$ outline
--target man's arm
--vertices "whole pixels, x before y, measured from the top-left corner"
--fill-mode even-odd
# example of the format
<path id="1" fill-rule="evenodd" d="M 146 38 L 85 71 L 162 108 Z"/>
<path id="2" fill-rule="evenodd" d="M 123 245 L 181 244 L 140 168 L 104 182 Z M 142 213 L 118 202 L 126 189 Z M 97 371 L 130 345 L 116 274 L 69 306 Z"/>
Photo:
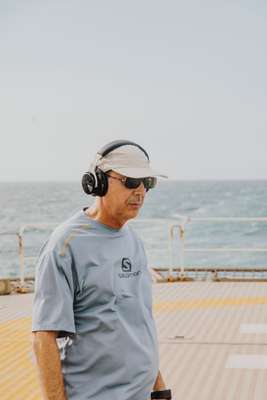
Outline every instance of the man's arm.
<path id="1" fill-rule="evenodd" d="M 65 394 L 63 377 L 61 369 L 61 365 L 60 356 L 57 344 L 56 339 L 58 332 L 54 331 L 38 331 L 33 333 L 33 351 L 35 355 L 36 359 L 38 372 L 39 376 L 43 398 L 43 400 L 66 400 L 67 398 Z"/>

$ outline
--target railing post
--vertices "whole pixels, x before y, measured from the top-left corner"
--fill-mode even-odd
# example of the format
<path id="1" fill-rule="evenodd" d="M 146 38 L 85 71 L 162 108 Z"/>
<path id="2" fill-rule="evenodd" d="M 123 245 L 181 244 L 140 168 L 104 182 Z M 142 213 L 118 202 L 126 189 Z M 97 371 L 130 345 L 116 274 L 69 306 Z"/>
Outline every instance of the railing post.
<path id="1" fill-rule="evenodd" d="M 19 256 L 20 274 L 20 283 L 21 287 L 23 287 L 25 282 L 24 279 L 25 266 L 24 255 L 24 248 L 22 232 L 20 231 L 21 232 L 16 235 L 18 235 L 19 243 Z"/>
<path id="2" fill-rule="evenodd" d="M 173 278 L 173 269 L 174 265 L 173 250 L 173 246 L 172 246 L 174 234 L 174 226 L 170 225 L 169 230 L 169 243 L 170 261 L 170 266 L 168 272 L 168 280 L 170 280 L 170 282 Z"/>
<path id="3" fill-rule="evenodd" d="M 180 246 L 179 250 L 180 266 L 180 272 L 179 276 L 181 280 L 185 278 L 185 269 L 184 265 L 185 251 L 185 225 L 183 222 L 182 224 L 170 226 L 169 231 L 169 240 L 170 246 L 169 244 L 170 258 L 170 266 L 168 272 L 168 278 L 169 282 L 174 280 L 173 271 L 174 267 L 173 244 L 175 233 L 175 228 L 178 227 L 179 229 Z"/>
<path id="4" fill-rule="evenodd" d="M 180 279 L 182 279 L 182 281 L 185 277 L 184 258 L 185 250 L 185 228 L 184 224 L 180 224 L 179 226 L 180 244 L 181 242 L 180 249 L 180 270 Z"/>

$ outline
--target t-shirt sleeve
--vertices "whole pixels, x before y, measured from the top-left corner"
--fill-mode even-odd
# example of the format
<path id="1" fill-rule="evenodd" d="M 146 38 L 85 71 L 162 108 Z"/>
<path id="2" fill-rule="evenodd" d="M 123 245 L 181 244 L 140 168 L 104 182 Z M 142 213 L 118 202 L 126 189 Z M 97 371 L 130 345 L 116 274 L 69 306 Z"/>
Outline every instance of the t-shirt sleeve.
<path id="1" fill-rule="evenodd" d="M 75 327 L 73 307 L 75 290 L 74 286 L 70 259 L 65 257 L 61 257 L 55 249 L 41 253 L 39 257 L 36 268 L 35 291 L 33 306 L 32 331 L 59 331 L 59 337 L 76 333 Z"/>

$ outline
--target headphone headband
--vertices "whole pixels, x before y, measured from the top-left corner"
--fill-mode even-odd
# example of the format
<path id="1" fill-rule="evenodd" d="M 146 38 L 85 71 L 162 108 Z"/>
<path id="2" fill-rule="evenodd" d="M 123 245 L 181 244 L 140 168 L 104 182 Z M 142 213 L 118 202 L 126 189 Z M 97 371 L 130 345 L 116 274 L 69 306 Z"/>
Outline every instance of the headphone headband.
<path id="1" fill-rule="evenodd" d="M 131 141 L 125 140 L 115 140 L 102 147 L 97 153 L 104 157 L 111 152 L 116 149 L 122 146 L 128 145 L 132 145 L 139 148 L 146 156 L 149 161 L 149 156 L 145 149 L 136 143 Z"/>

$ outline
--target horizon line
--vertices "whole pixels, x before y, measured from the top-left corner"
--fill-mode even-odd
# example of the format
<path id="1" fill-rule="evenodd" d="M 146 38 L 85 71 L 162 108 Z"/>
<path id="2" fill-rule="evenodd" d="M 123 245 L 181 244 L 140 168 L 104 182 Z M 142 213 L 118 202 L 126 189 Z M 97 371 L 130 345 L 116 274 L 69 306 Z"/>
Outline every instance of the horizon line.
<path id="1" fill-rule="evenodd" d="M 267 178 L 171 178 L 167 179 L 158 179 L 158 183 L 164 182 L 166 183 L 170 181 L 180 182 L 187 181 L 267 181 Z M 59 180 L 3 180 L 5 181 L 0 180 L 0 183 L 80 183 L 80 180 L 61 180 L 57 179 Z"/>

